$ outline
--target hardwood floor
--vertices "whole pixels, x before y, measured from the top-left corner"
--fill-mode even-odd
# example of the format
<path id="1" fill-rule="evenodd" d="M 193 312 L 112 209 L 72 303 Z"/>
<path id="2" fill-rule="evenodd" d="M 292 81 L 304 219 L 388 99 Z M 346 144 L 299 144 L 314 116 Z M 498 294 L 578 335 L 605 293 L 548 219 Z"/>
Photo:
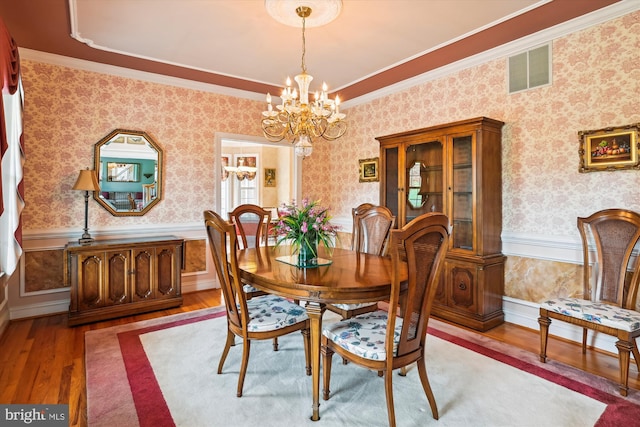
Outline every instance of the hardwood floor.
<path id="1" fill-rule="evenodd" d="M 209 290 L 184 294 L 184 303 L 181 307 L 74 327 L 67 327 L 67 313 L 38 318 L 12 321 L 0 339 L 0 403 L 41 404 L 69 404 L 69 426 L 86 426 L 86 390 L 84 356 L 84 332 L 183 312 L 218 306 L 221 302 L 220 290 Z M 589 351 L 583 356 L 579 345 L 550 336 L 548 351 L 549 358 L 610 379 L 618 382 L 618 356 L 598 351 Z M 503 324 L 483 334 L 484 335 L 535 353 L 539 353 L 539 336 L 537 331 L 510 324 Z M 636 390 L 640 390 L 640 376 L 632 361 L 628 386 Z"/>

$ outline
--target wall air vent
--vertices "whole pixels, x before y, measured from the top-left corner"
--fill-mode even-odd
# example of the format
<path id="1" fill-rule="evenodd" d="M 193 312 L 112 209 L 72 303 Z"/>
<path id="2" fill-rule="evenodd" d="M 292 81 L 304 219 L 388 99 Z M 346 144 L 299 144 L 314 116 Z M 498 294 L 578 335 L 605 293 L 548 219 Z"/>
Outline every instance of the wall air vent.
<path id="1" fill-rule="evenodd" d="M 508 73 L 509 93 L 513 93 L 521 91 L 551 84 L 551 45 L 544 45 L 510 57 L 508 59 Z"/>

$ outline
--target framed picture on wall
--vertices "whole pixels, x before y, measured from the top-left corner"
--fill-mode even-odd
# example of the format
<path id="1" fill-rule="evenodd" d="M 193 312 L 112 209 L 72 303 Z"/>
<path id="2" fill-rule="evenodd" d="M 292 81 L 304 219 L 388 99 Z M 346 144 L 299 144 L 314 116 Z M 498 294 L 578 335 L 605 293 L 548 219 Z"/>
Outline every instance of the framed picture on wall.
<path id="1" fill-rule="evenodd" d="M 274 168 L 265 168 L 264 171 L 264 186 L 267 187 L 276 187 L 276 169 Z"/>
<path id="2" fill-rule="evenodd" d="M 362 159 L 359 160 L 359 182 L 372 182 L 379 181 L 379 170 L 378 163 L 379 159 L 377 156 L 376 158 Z"/>
<path id="3" fill-rule="evenodd" d="M 640 169 L 640 162 L 638 158 L 638 143 L 640 142 L 638 136 L 640 124 L 635 124 L 614 128 L 608 128 L 593 130 L 587 130 L 578 132 L 580 143 L 579 153 L 580 157 L 579 172 L 604 171 L 611 171 L 629 169 Z"/>

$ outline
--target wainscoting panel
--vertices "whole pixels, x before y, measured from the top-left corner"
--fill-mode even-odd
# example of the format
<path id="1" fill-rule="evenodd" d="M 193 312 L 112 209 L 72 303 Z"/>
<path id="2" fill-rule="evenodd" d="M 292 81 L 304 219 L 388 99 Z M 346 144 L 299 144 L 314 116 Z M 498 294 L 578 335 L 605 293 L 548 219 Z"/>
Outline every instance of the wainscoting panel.
<path id="1" fill-rule="evenodd" d="M 24 279 L 21 284 L 21 295 L 26 296 L 30 294 L 36 294 L 57 291 L 65 287 L 63 274 L 64 260 L 64 249 L 25 251 L 21 261 L 24 263 Z"/>

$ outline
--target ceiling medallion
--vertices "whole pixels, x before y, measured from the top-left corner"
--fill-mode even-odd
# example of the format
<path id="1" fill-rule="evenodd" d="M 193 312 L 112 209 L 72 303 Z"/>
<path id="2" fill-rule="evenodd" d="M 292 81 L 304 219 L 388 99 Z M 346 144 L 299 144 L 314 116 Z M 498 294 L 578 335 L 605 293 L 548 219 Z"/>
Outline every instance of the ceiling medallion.
<path id="1" fill-rule="evenodd" d="M 313 17 L 307 17 L 305 24 L 307 28 L 322 26 L 332 22 L 340 13 L 342 9 L 342 0 L 265 0 L 265 7 L 268 13 L 277 21 L 285 25 L 300 28 L 301 26 L 300 16 L 296 13 L 296 9 L 302 6 L 313 10 Z"/>

